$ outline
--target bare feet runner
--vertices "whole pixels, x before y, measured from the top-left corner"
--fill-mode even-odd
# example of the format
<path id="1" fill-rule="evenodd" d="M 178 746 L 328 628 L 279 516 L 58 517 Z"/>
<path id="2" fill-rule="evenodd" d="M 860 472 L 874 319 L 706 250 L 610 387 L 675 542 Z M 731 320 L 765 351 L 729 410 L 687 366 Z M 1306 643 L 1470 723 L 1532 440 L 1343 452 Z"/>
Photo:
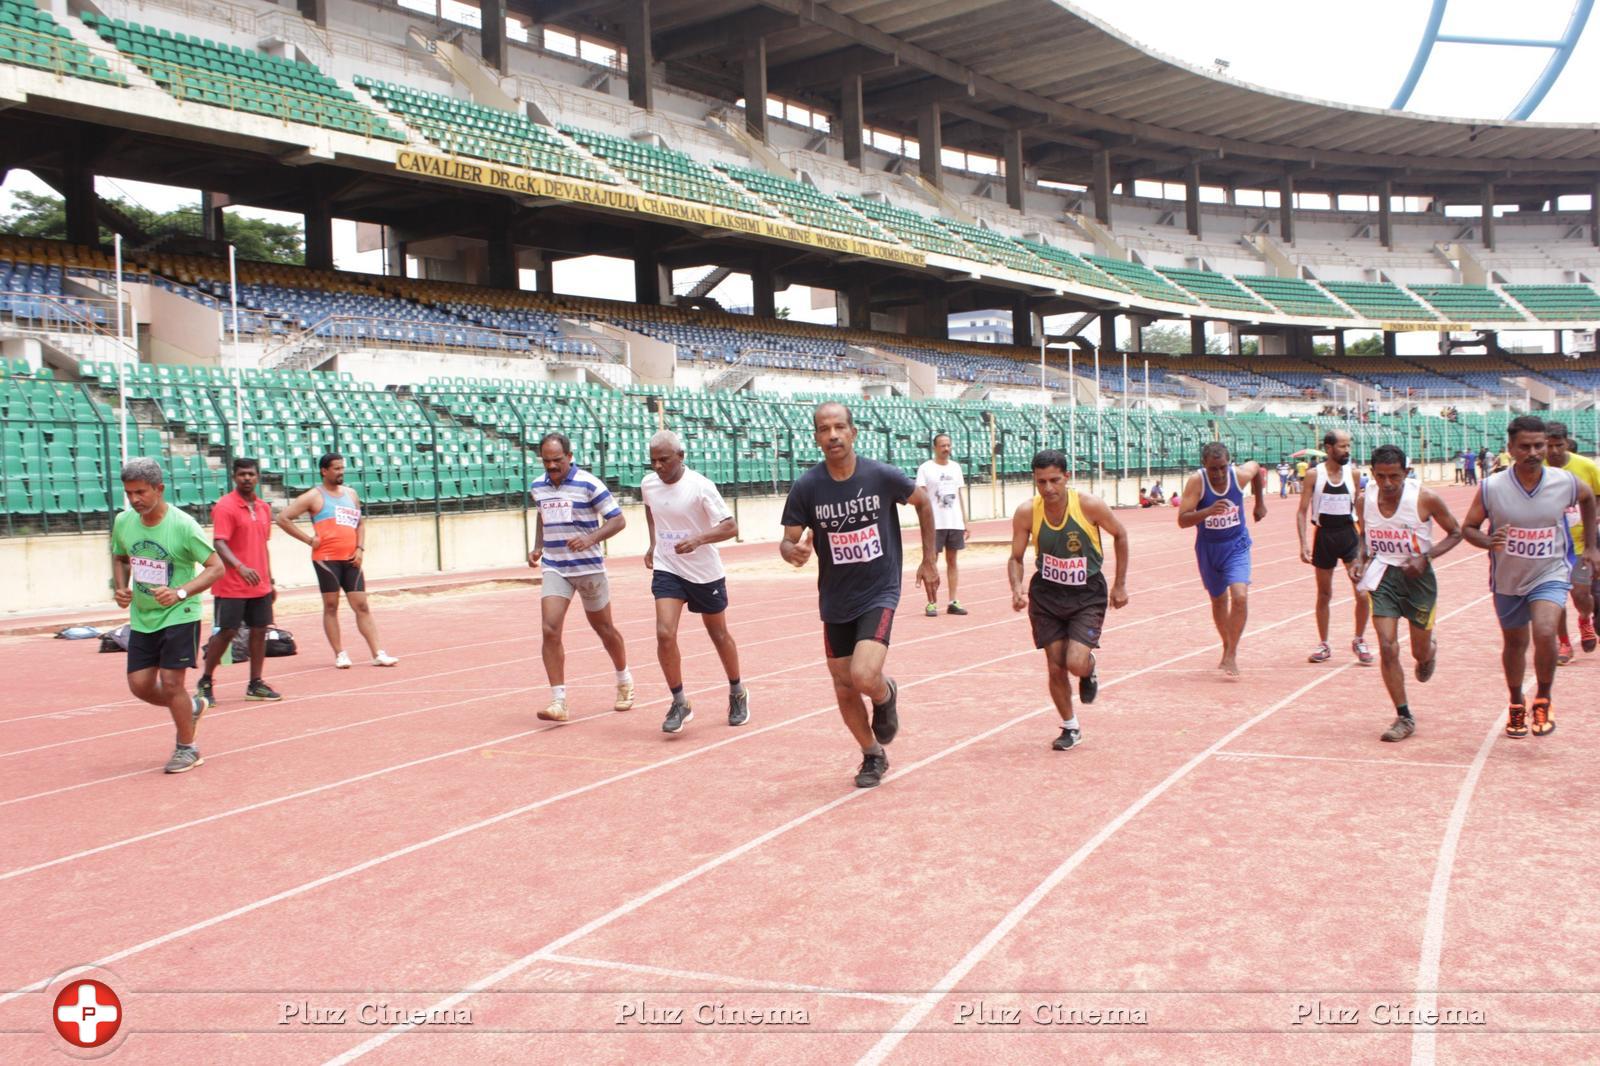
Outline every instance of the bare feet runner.
<path id="1" fill-rule="evenodd" d="M 1395 708 L 1396 718 L 1380 739 L 1396 743 L 1414 734 L 1416 722 L 1408 702 L 1398 640 L 1399 623 L 1403 619 L 1409 623 L 1410 644 L 1418 683 L 1426 683 L 1435 671 L 1438 649 L 1433 630 L 1436 615 L 1437 583 L 1431 561 L 1452 550 L 1463 538 L 1459 525 L 1440 497 L 1405 477 L 1406 457 L 1398 447 L 1388 444 L 1375 449 L 1371 458 L 1372 484 L 1365 493 L 1361 515 L 1363 534 L 1355 570 L 1361 591 L 1371 595 L 1373 625 L 1379 636 L 1382 676 Z M 1431 525 L 1436 521 L 1447 535 L 1436 544 L 1432 540 Z"/>
<path id="2" fill-rule="evenodd" d="M 652 591 L 656 603 L 657 656 L 673 700 L 662 726 L 663 733 L 677 733 L 694 717 L 691 703 L 685 695 L 677 636 L 683 609 L 700 616 L 729 680 L 728 725 L 737 727 L 749 721 L 749 695 L 741 680 L 737 646 L 726 624 L 728 601 L 725 573 L 716 543 L 737 537 L 739 527 L 714 483 L 684 464 L 685 450 L 679 435 L 664 429 L 650 438 L 649 453 L 653 472 L 644 476 L 641 485 L 650 540 L 643 562 L 653 570 Z"/>
<path id="3" fill-rule="evenodd" d="M 946 562 L 949 601 L 946 613 L 961 616 L 969 613 L 958 600 L 958 553 L 966 548 L 967 520 L 962 490 L 966 486 L 961 465 L 951 459 L 952 441 L 948 433 L 938 433 L 933 440 L 934 457 L 919 466 L 915 483 L 927 493 L 934 511 L 936 533 L 935 552 L 943 552 Z M 938 617 L 937 603 L 931 597 L 925 608 L 926 617 Z"/>
<path id="4" fill-rule="evenodd" d="M 164 497 L 164 474 L 154 459 L 134 458 L 123 466 L 120 477 L 130 507 L 116 515 L 110 541 L 114 565 L 114 599 L 119 607 L 131 609 L 126 678 L 131 694 L 144 702 L 168 709 L 176 728 L 175 750 L 164 768 L 167 774 L 183 773 L 204 762 L 195 743 L 198 722 L 209 704 L 201 695 L 190 696 L 185 687 L 186 670 L 195 666 L 199 648 L 201 594 L 223 574 L 223 564 L 193 517 L 167 503 Z"/>
<path id="5" fill-rule="evenodd" d="M 857 432 L 847 405 L 830 401 L 814 409 L 814 437 L 825 458 L 793 482 L 783 511 L 784 539 L 779 543 L 782 558 L 798 569 L 817 551 L 819 603 L 826 659 L 842 718 L 864 756 L 854 784 L 862 788 L 878 786 L 889 765 L 884 748 L 898 733 L 896 685 L 884 673 L 894 614 L 901 595 L 902 544 L 896 504 L 911 504 L 918 513 L 923 553 L 915 581 L 934 599 L 939 581 L 935 558 L 934 515 L 926 494 L 899 469 L 854 453 Z M 871 700 L 870 717 L 862 699 Z"/>
<path id="6" fill-rule="evenodd" d="M 581 598 L 586 618 L 609 655 L 616 671 L 615 711 L 629 711 L 634 705 L 634 683 L 626 661 L 626 645 L 613 623 L 604 555 L 598 545 L 625 529 L 625 517 L 609 490 L 593 475 L 574 464 L 569 438 L 559 433 L 547 433 L 539 444 L 541 461 L 546 473 L 529 487 L 537 512 L 534 546 L 528 555 L 529 566 L 544 565 L 541 589 L 542 656 L 552 693 L 551 702 L 537 714 L 540 719 L 561 722 L 569 720 L 565 682 L 564 621 L 574 593 Z"/>
<path id="7" fill-rule="evenodd" d="M 1333 429 L 1326 432 L 1321 442 L 1327 457 L 1313 469 L 1310 491 L 1302 494 L 1296 517 L 1302 560 L 1315 568 L 1316 582 L 1315 618 L 1320 641 L 1309 657 L 1311 663 L 1327 662 L 1332 656 L 1329 634 L 1334 567 L 1343 563 L 1354 587 L 1357 581 L 1354 566 L 1361 545 L 1355 518 L 1362 500 L 1360 471 L 1350 464 L 1352 439 L 1347 431 Z M 1375 658 L 1365 640 L 1370 606 L 1366 593 L 1354 588 L 1355 635 L 1351 647 L 1361 665 L 1371 665 Z M 1316 532 L 1308 540 L 1308 523 Z"/>
<path id="8" fill-rule="evenodd" d="M 1253 517 L 1258 523 L 1267 513 L 1265 497 L 1266 470 L 1254 461 L 1234 467 L 1227 445 L 1214 440 L 1202 449 L 1202 467 L 1185 484 L 1178 517 L 1179 528 L 1197 527 L 1196 554 L 1201 580 L 1211 601 L 1213 620 L 1224 646 L 1218 667 L 1226 676 L 1238 676 L 1237 652 L 1247 620 L 1248 589 L 1251 579 L 1251 539 L 1243 514 L 1243 484 L 1250 484 L 1254 500 Z"/>
<path id="9" fill-rule="evenodd" d="M 324 632 L 335 655 L 335 668 L 348 670 L 353 664 L 343 648 L 338 609 L 341 590 L 355 615 L 357 627 L 368 646 L 374 666 L 393 667 L 400 661 L 381 648 L 376 621 L 370 611 L 364 576 L 364 552 L 366 529 L 358 493 L 344 485 L 345 462 L 339 452 L 324 453 L 319 462 L 322 484 L 299 495 L 277 518 L 277 525 L 289 535 L 312 547 L 312 561 L 322 597 Z M 314 534 L 306 536 L 294 523 L 303 513 L 311 516 Z"/>
<path id="10" fill-rule="evenodd" d="M 1055 751 L 1070 750 L 1081 743 L 1081 728 L 1072 704 L 1071 677 L 1078 677 L 1079 699 L 1085 704 L 1094 703 L 1099 688 L 1094 651 L 1098 647 L 1107 607 L 1122 608 L 1128 601 L 1125 585 L 1130 541 L 1125 528 L 1102 500 L 1067 487 L 1067 459 L 1061 451 L 1046 449 L 1035 454 L 1032 465 L 1036 496 L 1014 512 L 1011 555 L 1007 565 L 1014 611 L 1028 610 L 1035 646 L 1045 652 L 1049 690 L 1063 726 L 1052 746 Z M 1109 590 L 1102 572 L 1104 557 L 1101 532 L 1109 533 L 1117 544 L 1115 579 Z M 1035 554 L 1035 573 L 1025 591 L 1023 584 L 1024 554 L 1031 541 Z"/>
<path id="11" fill-rule="evenodd" d="M 1585 529 L 1578 508 L 1574 505 L 1568 509 L 1566 521 L 1571 533 L 1577 560 L 1572 573 L 1571 599 L 1577 611 L 1581 647 L 1585 653 L 1594 653 L 1597 643 L 1595 624 L 1596 593 L 1600 591 L 1600 574 L 1583 559 L 1585 551 Z M 1571 472 L 1600 498 L 1600 467 L 1593 461 L 1571 450 L 1572 442 L 1565 424 L 1552 421 L 1546 423 L 1546 465 Z M 1567 629 L 1566 614 L 1563 610 L 1559 630 L 1558 664 L 1569 663 L 1573 656 Z"/>
<path id="12" fill-rule="evenodd" d="M 276 594 L 271 573 L 268 543 L 274 523 L 271 506 L 256 495 L 260 469 L 256 459 L 241 457 L 233 460 L 232 471 L 235 489 L 217 501 L 212 510 L 213 542 L 227 570 L 212 588 L 215 614 L 210 638 L 204 650 L 204 666 L 195 691 L 211 705 L 215 705 L 213 675 L 242 625 L 248 627 L 249 681 L 244 698 L 254 701 L 278 701 L 282 697 L 263 680 L 267 634 L 272 622 Z"/>
<path id="13" fill-rule="evenodd" d="M 1557 660 L 1557 629 L 1565 606 L 1576 556 L 1566 517 L 1568 508 L 1578 506 L 1582 526 L 1595 529 L 1595 493 L 1568 471 L 1545 466 L 1546 442 L 1545 423 L 1535 415 L 1515 417 L 1508 426 L 1509 467 L 1485 478 L 1464 519 L 1466 541 L 1490 552 L 1491 585 L 1503 639 L 1502 662 L 1509 695 L 1507 736 L 1525 738 L 1531 730 L 1535 736 L 1546 736 L 1555 730 L 1552 702 Z M 1537 690 L 1531 706 L 1524 703 L 1523 685 L 1529 642 L 1533 645 Z M 1600 538 L 1594 538 L 1583 557 L 1590 567 L 1600 567 Z M 1487 534 L 1480 528 L 1487 519 L 1491 528 Z"/>

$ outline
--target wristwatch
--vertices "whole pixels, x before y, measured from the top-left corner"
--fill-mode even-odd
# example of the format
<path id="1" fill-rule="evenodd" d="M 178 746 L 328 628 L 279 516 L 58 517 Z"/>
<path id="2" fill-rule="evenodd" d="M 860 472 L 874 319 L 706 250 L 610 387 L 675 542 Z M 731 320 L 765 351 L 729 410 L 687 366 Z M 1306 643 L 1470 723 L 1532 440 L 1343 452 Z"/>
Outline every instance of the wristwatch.
<path id="1" fill-rule="evenodd" d="M 179 601 L 186 600 L 189 594 L 187 590 L 181 587 L 176 590 L 176 594 Z"/>

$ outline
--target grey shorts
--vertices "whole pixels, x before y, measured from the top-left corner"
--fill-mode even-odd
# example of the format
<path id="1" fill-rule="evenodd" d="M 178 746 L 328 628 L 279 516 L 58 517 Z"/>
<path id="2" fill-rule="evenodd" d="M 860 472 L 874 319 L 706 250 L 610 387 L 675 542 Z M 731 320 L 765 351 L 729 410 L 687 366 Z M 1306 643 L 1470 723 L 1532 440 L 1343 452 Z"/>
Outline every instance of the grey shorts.
<path id="1" fill-rule="evenodd" d="M 936 534 L 936 552 L 941 552 L 947 549 L 963 550 L 965 546 L 965 531 L 960 529 L 937 529 Z"/>
<path id="2" fill-rule="evenodd" d="M 580 575 L 564 576 L 547 567 L 543 575 L 541 598 L 554 597 L 570 600 L 576 592 L 581 599 L 585 611 L 591 613 L 604 609 L 609 604 L 609 587 L 606 572 L 598 572 Z"/>

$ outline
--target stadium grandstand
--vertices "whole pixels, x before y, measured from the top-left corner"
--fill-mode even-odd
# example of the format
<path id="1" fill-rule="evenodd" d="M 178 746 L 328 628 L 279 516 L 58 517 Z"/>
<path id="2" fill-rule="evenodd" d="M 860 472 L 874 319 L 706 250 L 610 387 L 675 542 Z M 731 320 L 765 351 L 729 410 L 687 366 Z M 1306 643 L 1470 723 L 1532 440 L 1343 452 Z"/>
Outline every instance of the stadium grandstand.
<path id="1" fill-rule="evenodd" d="M 521 508 L 541 433 L 564 430 L 616 492 L 635 493 L 646 467 L 642 442 L 661 425 L 679 430 L 729 494 L 774 495 L 816 459 L 804 410 L 824 395 L 856 398 L 865 452 L 913 471 L 940 430 L 979 480 L 1025 476 L 1027 453 L 1044 442 L 1067 447 L 1083 476 L 1145 475 L 1194 467 L 1202 442 L 1220 435 L 1269 463 L 1310 445 L 1330 417 L 1433 461 L 1491 444 L 1506 410 L 1565 410 L 1582 450 L 1595 450 L 1600 312 L 1600 149 L 1588 128 L 1505 122 L 1483 138 L 1472 123 L 1308 101 L 1257 89 L 1159 57 L 1069 6 L 1038 0 L 929 8 L 913 3 L 488 2 L 452 15 L 389 3 L 109 0 L 43 7 L 7 0 L 0 9 L 0 173 L 30 172 L 65 198 L 66 241 L 0 236 L 0 421 L 8 534 L 98 529 L 120 505 L 114 473 L 122 453 L 155 453 L 171 465 L 177 502 L 203 516 L 232 455 L 259 455 L 269 496 L 310 486 L 321 450 L 343 450 L 368 501 L 391 510 Z M 183 184 L 203 199 L 200 232 L 154 238 L 95 192 L 97 177 Z M 304 265 L 229 261 L 226 206 L 293 212 L 304 217 Z M 597 255 L 632 261 L 633 289 L 606 299 L 557 291 L 555 264 Z M 386 264 L 380 274 L 336 268 L 333 220 L 353 220 Z M 1008 320 L 1004 344 L 950 340 L 950 316 L 980 311 Z M 779 317 L 776 295 L 804 286 L 821 321 Z M 747 282 L 752 307 L 718 302 L 728 277 Z M 1105 57 L 1081 75 L 1060 70 L 1061 51 Z M 963 9 L 981 7 L 992 32 L 973 35 Z"/>

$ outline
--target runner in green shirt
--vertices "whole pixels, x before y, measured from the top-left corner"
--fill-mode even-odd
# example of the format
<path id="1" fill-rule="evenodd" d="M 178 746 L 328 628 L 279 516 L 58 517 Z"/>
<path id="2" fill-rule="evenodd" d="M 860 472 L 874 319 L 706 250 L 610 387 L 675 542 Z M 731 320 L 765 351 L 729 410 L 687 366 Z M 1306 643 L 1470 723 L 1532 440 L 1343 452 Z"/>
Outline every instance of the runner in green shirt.
<path id="1" fill-rule="evenodd" d="M 131 509 L 119 513 L 112 527 L 115 602 L 131 611 L 127 667 L 129 689 L 139 700 L 169 709 L 176 727 L 176 748 L 165 768 L 166 773 L 184 773 L 203 762 L 194 741 L 198 721 L 210 702 L 199 696 L 190 697 L 186 689 L 186 670 L 197 665 L 200 629 L 200 595 L 224 574 L 224 567 L 197 522 L 187 514 L 166 504 L 161 466 L 150 458 L 135 458 L 124 464 L 121 481 Z"/>

